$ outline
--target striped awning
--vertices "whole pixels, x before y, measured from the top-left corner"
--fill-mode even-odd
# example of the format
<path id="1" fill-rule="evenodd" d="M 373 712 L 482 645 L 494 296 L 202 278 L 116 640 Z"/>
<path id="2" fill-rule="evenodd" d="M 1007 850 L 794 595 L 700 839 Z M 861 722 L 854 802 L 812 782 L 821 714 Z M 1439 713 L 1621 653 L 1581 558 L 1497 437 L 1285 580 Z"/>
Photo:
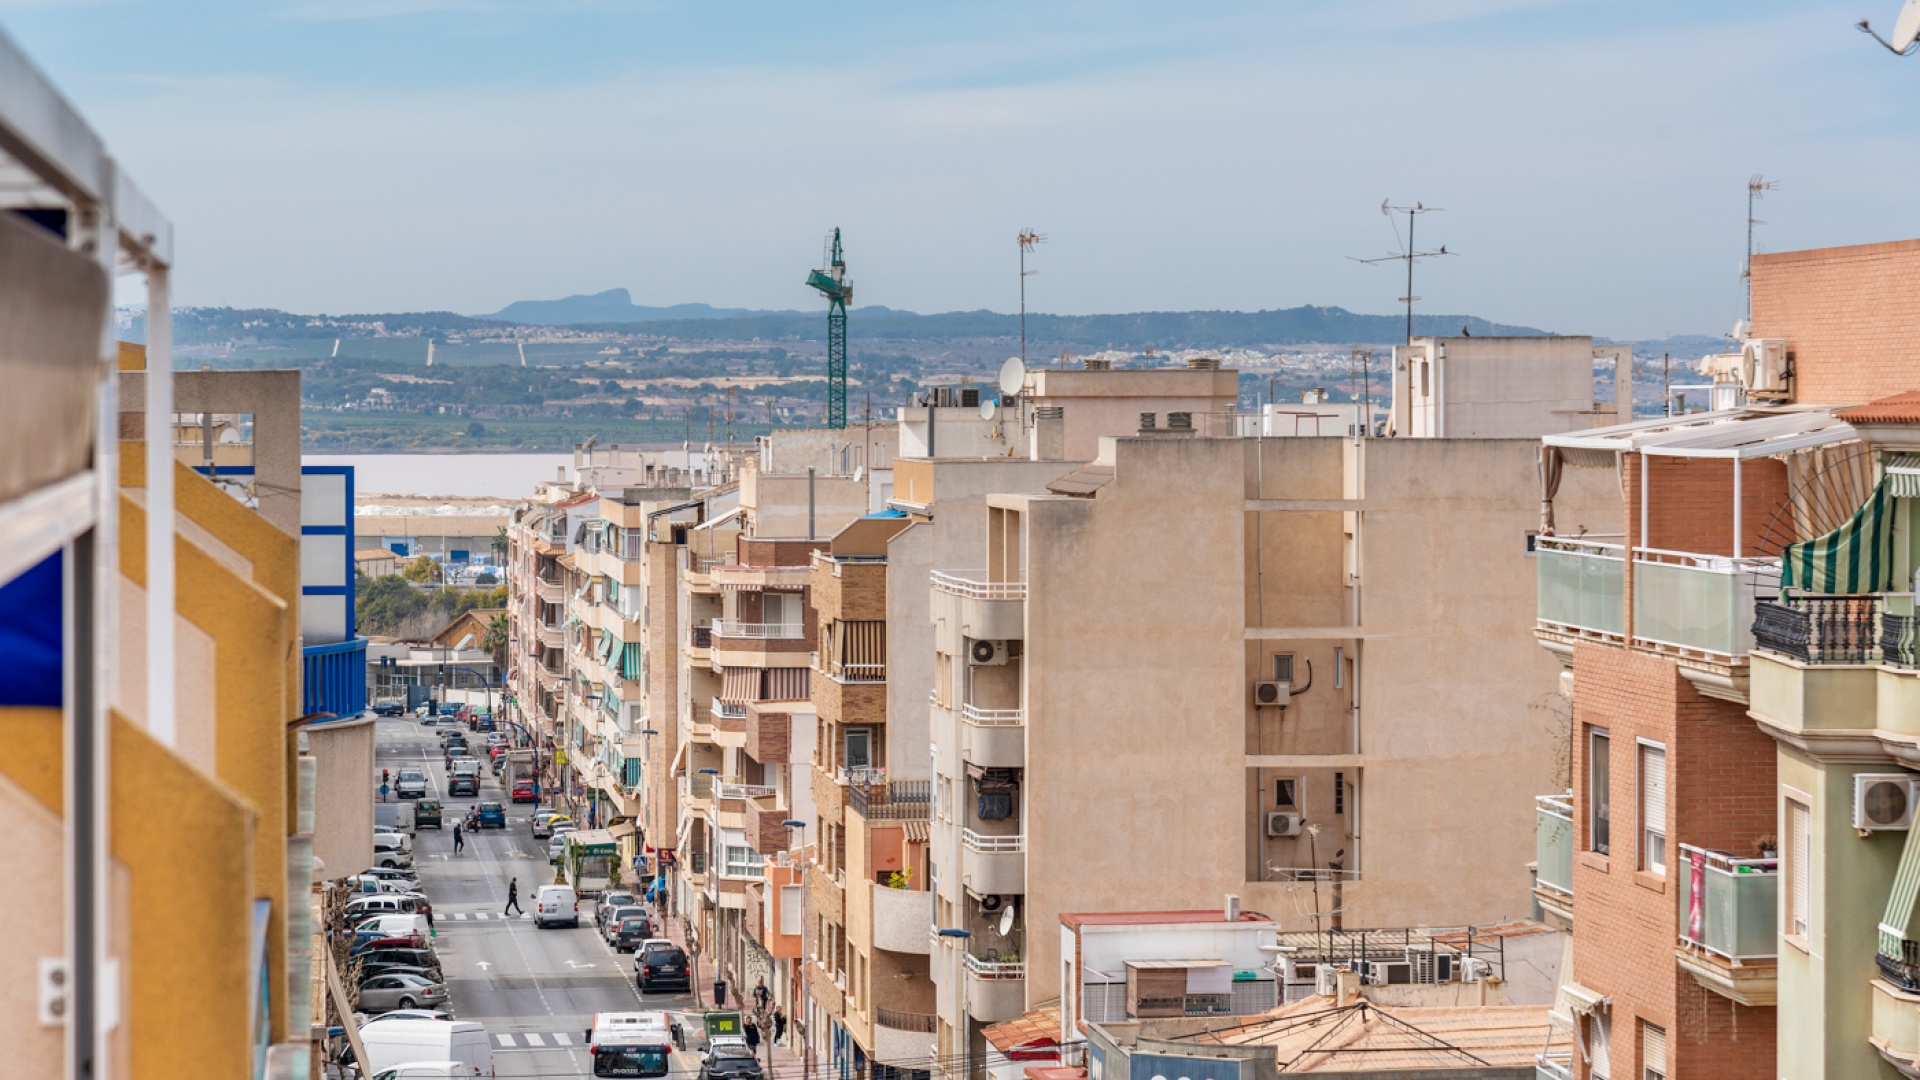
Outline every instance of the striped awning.
<path id="1" fill-rule="evenodd" d="M 810 696 L 810 668 L 801 667 L 797 668 L 777 668 L 767 670 L 764 700 L 779 702 L 808 700 Z"/>
<path id="2" fill-rule="evenodd" d="M 1898 454 L 1890 456 L 1885 472 L 1888 495 L 1899 498 L 1920 498 L 1920 454 Z"/>
<path id="3" fill-rule="evenodd" d="M 639 680 L 643 677 L 644 659 L 641 643 L 630 642 L 623 645 L 620 664 L 622 678 L 629 681 Z"/>
<path id="4" fill-rule="evenodd" d="M 923 819 L 910 819 L 902 822 L 904 841 L 926 843 L 930 841 L 930 821 Z"/>
<path id="5" fill-rule="evenodd" d="M 1890 478 L 1883 478 L 1863 505 L 1846 522 L 1828 534 L 1788 546 L 1782 556 L 1782 587 L 1816 594 L 1857 594 L 1889 591 L 1893 585 L 1893 523 L 1889 488 Z"/>
<path id="6" fill-rule="evenodd" d="M 762 669 L 747 667 L 727 667 L 723 669 L 720 692 L 715 696 L 725 704 L 742 705 L 759 699 Z"/>
<path id="7" fill-rule="evenodd" d="M 1920 829 L 1908 830 L 1903 852 L 1879 929 L 1879 951 L 1881 955 L 1911 963 L 1913 959 L 1905 955 L 1904 943 L 1915 940 L 1916 901 L 1920 901 Z"/>

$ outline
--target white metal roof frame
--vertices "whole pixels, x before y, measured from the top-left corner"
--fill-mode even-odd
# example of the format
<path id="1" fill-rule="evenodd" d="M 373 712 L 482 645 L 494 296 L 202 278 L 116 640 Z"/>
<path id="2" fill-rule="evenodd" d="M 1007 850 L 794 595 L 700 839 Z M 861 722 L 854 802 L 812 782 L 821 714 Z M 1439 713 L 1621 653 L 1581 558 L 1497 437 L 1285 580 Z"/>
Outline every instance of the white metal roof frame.
<path id="1" fill-rule="evenodd" d="M 1582 431 L 1545 436 L 1543 444 L 1570 449 L 1611 451 L 1659 456 L 1734 459 L 1740 460 L 1778 456 L 1800 450 L 1858 439 L 1856 430 L 1827 409 L 1799 409 L 1779 410 L 1737 409 L 1651 419 Z"/>

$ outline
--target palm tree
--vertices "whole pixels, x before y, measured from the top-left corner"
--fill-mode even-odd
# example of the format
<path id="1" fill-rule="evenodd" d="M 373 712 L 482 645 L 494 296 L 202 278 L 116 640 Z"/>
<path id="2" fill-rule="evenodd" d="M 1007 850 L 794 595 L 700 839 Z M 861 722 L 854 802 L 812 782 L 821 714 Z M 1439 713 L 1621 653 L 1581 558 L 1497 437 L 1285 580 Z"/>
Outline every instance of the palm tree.
<path id="1" fill-rule="evenodd" d="M 505 612 L 493 615 L 489 621 L 482 639 L 481 646 L 491 654 L 496 670 L 504 675 L 505 669 L 506 653 L 509 637 L 509 624 Z"/>

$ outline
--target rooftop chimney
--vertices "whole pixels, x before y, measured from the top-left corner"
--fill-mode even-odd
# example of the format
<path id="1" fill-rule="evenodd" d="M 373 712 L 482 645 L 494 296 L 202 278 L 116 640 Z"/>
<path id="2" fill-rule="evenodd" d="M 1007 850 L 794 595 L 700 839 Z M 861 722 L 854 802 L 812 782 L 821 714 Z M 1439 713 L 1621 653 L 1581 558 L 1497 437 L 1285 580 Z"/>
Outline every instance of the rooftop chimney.
<path id="1" fill-rule="evenodd" d="M 1064 406 L 1041 406 L 1035 408 L 1031 451 L 1030 458 L 1036 461 L 1056 461 L 1065 459 Z"/>

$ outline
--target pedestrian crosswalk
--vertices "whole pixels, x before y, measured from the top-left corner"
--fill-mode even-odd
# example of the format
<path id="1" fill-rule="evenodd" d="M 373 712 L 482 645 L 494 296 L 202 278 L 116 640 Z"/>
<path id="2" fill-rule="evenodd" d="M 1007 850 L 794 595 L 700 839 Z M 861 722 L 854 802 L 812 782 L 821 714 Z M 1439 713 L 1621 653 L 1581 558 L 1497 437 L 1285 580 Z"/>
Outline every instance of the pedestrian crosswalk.
<path id="1" fill-rule="evenodd" d="M 568 1048 L 579 1044 L 578 1038 L 575 1034 L 564 1032 L 529 1032 L 507 1033 L 494 1033 L 493 1038 L 497 1049 L 506 1050 L 520 1049 L 525 1050 L 556 1048 Z"/>
<path id="2" fill-rule="evenodd" d="M 440 918 L 453 921 L 481 921 L 496 920 L 500 921 L 529 920 L 533 917 L 530 913 L 502 914 L 487 912 L 451 912 L 440 914 Z"/>

